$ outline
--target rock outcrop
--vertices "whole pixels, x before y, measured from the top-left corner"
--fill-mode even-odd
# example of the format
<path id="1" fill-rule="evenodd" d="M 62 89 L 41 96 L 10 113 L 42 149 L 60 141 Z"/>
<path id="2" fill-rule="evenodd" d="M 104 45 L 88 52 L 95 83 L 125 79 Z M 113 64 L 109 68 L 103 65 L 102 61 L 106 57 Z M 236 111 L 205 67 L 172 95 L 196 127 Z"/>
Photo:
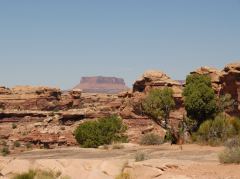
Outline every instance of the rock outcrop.
<path id="1" fill-rule="evenodd" d="M 133 88 L 133 92 L 131 93 L 128 92 L 120 95 L 119 97 L 125 97 L 125 103 L 122 105 L 120 113 L 123 118 L 129 119 L 130 123 L 131 129 L 135 128 L 132 126 L 138 126 L 133 130 L 136 134 L 132 136 L 138 136 L 138 140 L 143 132 L 148 130 L 150 126 L 151 128 L 150 132 L 159 133 L 157 134 L 163 135 L 166 131 L 162 127 L 154 125 L 154 122 L 142 113 L 141 104 L 142 100 L 146 97 L 147 94 L 151 89 L 156 88 L 162 89 L 167 86 L 173 90 L 173 96 L 176 104 L 176 108 L 171 112 L 169 121 L 172 128 L 177 130 L 177 127 L 179 123 L 183 118 L 185 111 L 183 107 L 182 93 L 183 87 L 181 83 L 177 81 L 173 80 L 165 74 L 159 71 L 148 71 L 143 74 L 141 78 L 134 83 Z M 140 128 L 139 125 L 139 124 L 144 123 Z"/>
<path id="2" fill-rule="evenodd" d="M 146 93 L 149 92 L 150 89 L 155 88 L 161 88 L 168 87 L 172 88 L 173 92 L 173 97 L 174 97 L 176 101 L 181 103 L 182 99 L 182 84 L 178 81 L 173 80 L 168 76 L 164 73 L 159 71 L 146 71 L 139 80 L 136 81 L 133 85 L 133 93 L 136 92 L 142 92 Z"/>
<path id="3" fill-rule="evenodd" d="M 124 80 L 122 78 L 110 77 L 97 76 L 95 77 L 82 77 L 80 84 L 73 88 L 76 89 L 80 89 L 84 92 L 89 93 L 102 93 L 111 94 L 115 94 L 128 90 L 128 88 L 125 84 Z"/>
<path id="4" fill-rule="evenodd" d="M 68 94 L 61 94 L 63 93 L 59 90 L 61 89 L 45 87 L 22 86 L 18 86 L 11 89 L 3 87 L 0 87 L 0 108 L 2 109 L 15 110 L 45 110 L 47 111 L 64 109 L 74 107 L 74 105 L 78 106 L 79 104 L 79 100 L 81 95 L 81 91 L 77 90 L 70 91 Z"/>
<path id="5" fill-rule="evenodd" d="M 212 86 L 215 92 L 218 96 L 228 94 L 230 94 L 232 97 L 236 102 L 235 108 L 233 113 L 236 115 L 240 114 L 240 63 L 234 63 L 226 65 L 222 71 L 214 68 L 208 67 L 202 67 L 198 69 L 195 71 L 191 72 L 191 74 L 196 74 L 194 73 L 200 74 L 209 75 L 210 79 L 211 77 Z"/>
<path id="6" fill-rule="evenodd" d="M 240 63 L 232 63 L 234 64 L 230 64 L 226 65 L 222 72 L 222 75 L 220 76 L 221 86 L 220 94 L 224 94 L 229 93 L 236 102 L 234 112 L 239 115 L 240 113 Z"/>
<path id="7" fill-rule="evenodd" d="M 222 74 L 221 70 L 219 70 L 215 68 L 205 66 L 200 68 L 195 71 L 194 71 L 189 74 L 194 74 L 207 75 L 211 78 L 212 86 L 215 92 L 215 93 L 219 95 L 219 93 L 221 89 L 221 83 L 220 78 Z"/>
<path id="8" fill-rule="evenodd" d="M 81 90 L 76 89 L 63 92 L 58 89 L 45 87 L 35 87 L 25 86 L 23 87 L 16 87 L 11 89 L 4 87 L 0 87 L 0 100 L 1 104 L 0 108 L 0 139 L 8 140 L 10 145 L 13 145 L 14 141 L 20 141 L 23 146 L 30 142 L 36 146 L 53 148 L 59 146 L 76 145 L 76 140 L 74 139 L 73 132 L 77 126 L 84 121 L 109 116 L 115 114 L 119 114 L 119 109 L 122 104 L 122 99 L 116 95 L 104 94 L 94 94 L 82 93 Z M 11 126 L 14 124 L 15 127 Z"/>

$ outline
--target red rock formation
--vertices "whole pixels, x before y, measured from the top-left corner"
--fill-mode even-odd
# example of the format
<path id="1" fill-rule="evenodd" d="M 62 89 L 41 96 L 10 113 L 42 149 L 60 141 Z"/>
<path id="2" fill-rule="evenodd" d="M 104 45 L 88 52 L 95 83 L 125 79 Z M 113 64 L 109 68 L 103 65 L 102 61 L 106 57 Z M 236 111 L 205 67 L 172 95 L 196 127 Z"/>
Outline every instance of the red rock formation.
<path id="1" fill-rule="evenodd" d="M 173 80 L 164 73 L 163 73 L 159 71 L 148 71 L 144 73 L 141 78 L 134 83 L 133 88 L 133 92 L 142 92 L 147 93 L 150 89 L 155 88 L 161 88 L 168 87 L 172 88 L 173 92 L 173 97 L 175 98 L 176 102 L 181 103 L 182 101 L 182 86 L 180 82 Z M 179 105 L 181 105 L 180 103 Z"/>
<path id="2" fill-rule="evenodd" d="M 124 80 L 120 78 L 113 77 L 109 77 L 98 76 L 94 77 L 82 77 L 80 84 L 73 88 L 76 89 L 80 89 L 84 92 L 91 93 L 100 93 L 115 94 L 124 91 L 128 90 L 128 88 L 125 84 Z"/>
<path id="3" fill-rule="evenodd" d="M 195 71 L 194 71 L 189 74 L 194 74 L 207 75 L 211 78 L 212 86 L 214 90 L 217 93 L 215 94 L 219 94 L 221 87 L 221 83 L 220 78 L 222 74 L 223 73 L 219 70 L 215 68 L 209 67 L 205 67 L 207 66 L 199 68 Z"/>
<path id="4" fill-rule="evenodd" d="M 125 97 L 125 102 L 123 106 L 121 107 L 121 111 L 120 113 L 123 118 L 135 121 L 136 122 L 130 122 L 132 126 L 143 120 L 146 124 L 145 128 L 149 128 L 150 121 L 154 122 L 142 113 L 141 105 L 141 101 L 145 98 L 150 89 L 157 88 L 161 89 L 165 87 L 170 87 L 173 91 L 173 96 L 176 103 L 176 107 L 174 111 L 171 112 L 170 117 L 170 125 L 175 129 L 183 118 L 185 111 L 183 107 L 182 92 L 182 85 L 177 81 L 172 80 L 172 79 L 165 74 L 159 71 L 146 71 L 140 79 L 135 82 L 133 86 L 133 92 L 131 95 L 128 93 L 122 94 L 118 97 Z M 154 127 L 152 132 L 160 133 L 163 134 L 164 129 L 162 129 L 159 125 L 157 129 L 157 131 Z M 138 133 L 142 131 L 143 129 L 139 127 L 138 129 Z M 137 132 L 136 131 L 136 135 L 135 138 L 137 136 Z M 145 121 L 149 121 L 148 123 Z M 136 126 L 135 129 L 137 129 Z"/>
<path id="5" fill-rule="evenodd" d="M 220 93 L 223 94 L 230 93 L 232 97 L 237 103 L 235 107 L 235 113 L 240 114 L 240 63 L 232 63 L 234 64 L 229 64 L 224 68 L 220 77 L 221 84 L 221 88 Z"/>
<path id="6" fill-rule="evenodd" d="M 182 91 L 183 87 L 181 83 L 173 80 L 164 73 L 157 71 L 149 71 L 144 73 L 142 77 L 134 83 L 132 91 L 123 92 L 117 95 L 113 94 L 103 94 L 83 93 L 78 88 L 71 91 L 63 92 L 58 89 L 45 87 L 16 87 L 11 89 L 4 87 L 0 87 L 0 138 L 10 141 L 19 140 L 23 142 L 31 142 L 43 145 L 75 145 L 76 142 L 72 133 L 77 125 L 81 123 L 83 119 L 89 120 L 116 114 L 120 115 L 128 126 L 127 134 L 129 135 L 130 141 L 136 142 L 144 133 L 151 132 L 157 133 L 164 136 L 165 130 L 160 126 L 143 114 L 141 108 L 141 101 L 152 88 L 161 88 L 168 87 L 172 88 L 174 100 L 176 101 L 176 109 L 170 113 L 170 123 L 175 132 L 179 123 L 183 118 L 185 111 L 183 106 Z M 211 76 L 212 85 L 217 94 L 223 94 L 230 93 L 238 103 L 235 109 L 236 114 L 240 114 L 240 63 L 236 64 L 230 64 L 225 67 L 223 71 L 207 67 L 203 67 L 191 73 L 205 74 Z M 110 90 L 122 89 L 126 89 L 123 80 L 104 78 L 99 79 L 95 78 L 90 78 L 91 83 L 87 77 L 82 83 L 87 86 L 90 82 L 90 87 L 97 89 L 106 88 L 106 83 Z M 12 125 L 13 122 L 17 124 L 17 128 L 13 130 Z M 96 82 L 100 84 L 100 88 L 95 87 Z"/>
<path id="7" fill-rule="evenodd" d="M 17 87 L 11 89 L 3 87 L 0 87 L 0 106 L 2 109 L 15 110 L 56 110 L 70 108 L 74 105 L 74 101 L 75 102 L 75 106 L 80 100 L 81 92 L 75 90 L 70 92 L 66 95 L 62 95 L 62 93 L 59 89 L 46 87 L 21 86 L 17 86 Z"/>
<path id="8" fill-rule="evenodd" d="M 233 63 L 225 66 L 223 70 L 221 71 L 217 69 L 209 67 L 202 67 L 190 73 L 193 74 L 195 73 L 200 74 L 209 75 L 211 79 L 213 89 L 214 89 L 217 95 L 231 94 L 232 98 L 237 102 L 237 105 L 235 107 L 234 113 L 238 115 L 239 113 L 240 115 L 240 63 Z"/>

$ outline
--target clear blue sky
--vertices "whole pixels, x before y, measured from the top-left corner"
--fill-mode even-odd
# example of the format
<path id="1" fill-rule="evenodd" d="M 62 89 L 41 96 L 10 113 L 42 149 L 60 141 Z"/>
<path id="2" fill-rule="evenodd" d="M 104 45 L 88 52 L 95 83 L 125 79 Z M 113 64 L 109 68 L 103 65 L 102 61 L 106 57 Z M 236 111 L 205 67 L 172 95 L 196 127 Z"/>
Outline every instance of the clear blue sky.
<path id="1" fill-rule="evenodd" d="M 15 85 L 44 85 L 57 86 L 63 89 L 67 89 L 76 85 L 82 76 L 101 75 L 123 77 L 129 86 L 147 69 L 157 69 L 165 72 L 174 79 L 184 79 L 187 74 L 198 67 L 206 65 L 221 68 L 226 64 L 240 59 L 240 0 L 94 0 L 77 1 L 69 0 L 0 0 L 0 84 L 11 87 Z"/>

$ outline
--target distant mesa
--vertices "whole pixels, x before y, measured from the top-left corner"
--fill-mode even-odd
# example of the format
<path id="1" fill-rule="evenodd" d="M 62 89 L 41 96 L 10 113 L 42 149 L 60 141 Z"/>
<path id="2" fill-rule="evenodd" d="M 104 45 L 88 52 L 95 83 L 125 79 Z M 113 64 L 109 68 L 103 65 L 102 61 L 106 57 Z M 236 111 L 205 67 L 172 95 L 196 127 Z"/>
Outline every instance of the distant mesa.
<path id="1" fill-rule="evenodd" d="M 90 93 L 101 93 L 112 94 L 116 94 L 121 92 L 126 91 L 129 89 L 126 85 L 124 81 L 124 79 L 120 78 L 113 77 L 95 76 L 91 77 L 82 77 L 79 84 L 73 89 L 80 89 L 83 91 L 81 92 Z"/>

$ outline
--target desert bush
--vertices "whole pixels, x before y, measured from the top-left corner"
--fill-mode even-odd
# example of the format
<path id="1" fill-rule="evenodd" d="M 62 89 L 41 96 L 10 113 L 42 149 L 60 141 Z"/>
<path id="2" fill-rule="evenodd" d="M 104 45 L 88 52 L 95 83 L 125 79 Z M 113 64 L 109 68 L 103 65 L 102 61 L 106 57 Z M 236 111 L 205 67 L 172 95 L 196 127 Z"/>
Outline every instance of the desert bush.
<path id="1" fill-rule="evenodd" d="M 240 136 L 236 136 L 236 137 L 229 139 L 225 142 L 225 146 L 230 149 L 238 147 L 240 147 Z"/>
<path id="2" fill-rule="evenodd" d="M 198 126 L 205 120 L 213 117 L 217 111 L 216 96 L 213 89 L 212 89 L 210 77 L 206 75 L 192 74 L 187 76 L 186 82 L 186 86 L 183 93 L 184 97 L 184 102 L 185 108 L 187 112 L 187 116 L 192 119 L 196 119 Z"/>
<path id="3" fill-rule="evenodd" d="M 112 145 L 112 149 L 123 149 L 124 147 L 124 145 L 118 143 L 115 143 Z"/>
<path id="4" fill-rule="evenodd" d="M 27 141 L 26 146 L 28 149 L 32 148 L 32 145 L 29 141 L 28 143 Z"/>
<path id="5" fill-rule="evenodd" d="M 117 176 L 116 177 L 115 179 L 131 179 L 131 177 L 129 173 L 125 173 L 123 172 Z"/>
<path id="6" fill-rule="evenodd" d="M 15 141 L 14 143 L 14 147 L 20 147 L 20 142 L 19 141 Z"/>
<path id="7" fill-rule="evenodd" d="M 196 125 L 198 125 L 196 120 L 190 118 L 184 115 L 183 120 L 183 126 L 186 132 L 187 131 L 191 133 L 191 134 L 195 131 L 197 130 L 198 126 Z"/>
<path id="8" fill-rule="evenodd" d="M 221 163 L 233 163 L 240 164 L 240 136 L 237 136 L 231 139 L 228 139 L 225 143 L 226 149 L 222 152 L 219 154 L 219 159 Z"/>
<path id="9" fill-rule="evenodd" d="M 236 147 L 232 148 L 231 149 L 229 148 L 225 149 L 222 153 L 220 153 L 219 157 L 220 163 L 227 163 L 225 164 L 231 163 L 240 164 L 240 147 Z"/>
<path id="10" fill-rule="evenodd" d="M 79 144 L 83 147 L 91 147 L 96 148 L 101 145 L 107 144 L 111 144 L 113 142 L 125 142 L 127 138 L 124 134 L 126 130 L 126 126 L 124 125 L 123 124 L 121 119 L 116 116 L 109 116 L 111 117 L 102 118 L 98 120 L 94 121 L 89 121 L 82 123 L 84 124 L 79 125 L 75 131 L 75 137 Z"/>
<path id="11" fill-rule="evenodd" d="M 234 107 L 236 103 L 237 102 L 233 99 L 232 98 L 231 94 L 228 94 L 228 93 L 224 95 L 220 95 L 217 99 L 217 108 L 219 113 L 220 111 L 220 113 L 225 111 L 228 112 L 232 112 L 234 109 Z"/>
<path id="12" fill-rule="evenodd" d="M 143 152 L 139 152 L 137 153 L 136 153 L 135 157 L 135 161 L 138 162 L 143 161 L 148 159 L 147 155 Z"/>
<path id="13" fill-rule="evenodd" d="M 173 92 L 171 88 L 167 88 L 167 87 L 163 89 L 152 89 L 147 96 L 142 102 L 142 107 L 145 114 L 149 116 L 158 123 L 162 125 L 162 123 L 161 119 L 164 119 L 164 127 L 167 128 L 169 115 L 171 111 L 175 106 L 175 102 L 173 98 Z"/>
<path id="14" fill-rule="evenodd" d="M 60 177 L 61 176 L 61 172 L 46 171 L 42 170 L 28 170 L 30 171 L 19 174 L 16 174 L 16 175 L 11 178 L 13 179 L 56 179 Z"/>
<path id="15" fill-rule="evenodd" d="M 1 151 L 2 156 L 6 156 L 6 155 L 10 154 L 9 148 L 6 146 L 2 148 Z"/>
<path id="16" fill-rule="evenodd" d="M 12 123 L 12 129 L 16 129 L 17 128 L 17 124 L 16 123 Z"/>
<path id="17" fill-rule="evenodd" d="M 163 143 L 163 138 L 160 136 L 156 134 L 152 133 L 148 133 L 144 135 L 143 135 L 141 139 L 140 144 L 145 145 L 158 145 Z"/>
<path id="18" fill-rule="evenodd" d="M 233 137 L 239 134 L 240 132 L 240 121 L 239 119 L 226 117 L 225 115 L 221 114 L 217 116 L 216 116 L 214 120 L 207 120 L 201 124 L 198 130 L 195 134 L 194 137 L 197 142 L 206 143 L 212 145 L 218 145 L 223 143 L 228 139 Z"/>
<path id="19" fill-rule="evenodd" d="M 29 172 L 20 173 L 22 174 L 17 174 L 13 177 L 11 178 L 14 179 L 34 179 L 34 178 L 36 174 L 36 172 L 32 170 L 27 171 Z"/>
<path id="20" fill-rule="evenodd" d="M 173 134 L 169 131 L 171 130 L 167 130 L 164 138 L 164 142 L 172 142 L 174 139 Z"/>

